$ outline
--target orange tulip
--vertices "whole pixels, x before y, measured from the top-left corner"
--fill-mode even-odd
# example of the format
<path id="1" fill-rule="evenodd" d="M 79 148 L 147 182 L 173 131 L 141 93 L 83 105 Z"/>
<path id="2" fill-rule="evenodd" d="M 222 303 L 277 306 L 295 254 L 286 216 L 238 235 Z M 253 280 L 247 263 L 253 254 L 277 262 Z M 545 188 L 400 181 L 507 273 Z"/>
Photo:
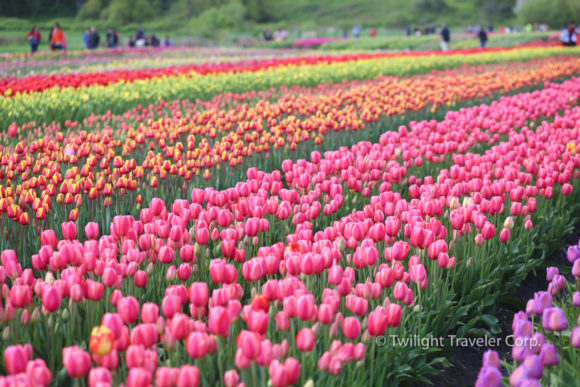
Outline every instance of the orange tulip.
<path id="1" fill-rule="evenodd" d="M 92 353 L 101 356 L 108 355 L 112 350 L 114 346 L 115 342 L 115 338 L 113 333 L 108 327 L 104 326 L 100 326 L 98 327 L 94 327 L 92 331 L 89 344 L 89 348 Z"/>

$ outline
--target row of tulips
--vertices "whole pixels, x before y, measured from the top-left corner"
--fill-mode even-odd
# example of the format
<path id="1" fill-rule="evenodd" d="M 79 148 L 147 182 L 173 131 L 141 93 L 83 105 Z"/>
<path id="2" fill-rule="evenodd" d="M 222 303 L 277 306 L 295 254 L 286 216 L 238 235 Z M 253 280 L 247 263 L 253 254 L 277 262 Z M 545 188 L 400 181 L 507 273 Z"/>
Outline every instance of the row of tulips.
<path id="1" fill-rule="evenodd" d="M 139 104 L 186 98 L 193 99 L 197 98 L 207 100 L 218 94 L 229 92 L 241 93 L 252 90 L 259 90 L 290 85 L 312 86 L 324 83 L 358 79 L 368 79 L 386 75 L 400 75 L 426 72 L 433 69 L 455 67 L 468 63 L 495 63 L 561 55 L 574 54 L 576 49 L 566 50 L 556 47 L 540 49 L 529 48 L 506 50 L 494 52 L 479 52 L 469 55 L 460 54 L 440 56 L 404 56 L 326 63 L 314 65 L 287 66 L 249 72 L 202 75 L 196 73 L 139 80 L 129 83 L 123 80 L 104 86 L 96 85 L 79 89 L 71 88 L 50 88 L 42 92 L 13 95 L 7 90 L 0 98 L 0 128 L 6 128 L 12 123 L 22 124 L 36 120 L 42 122 L 73 120 L 83 119 L 92 113 L 103 114 L 109 110 L 118 114 Z"/>
<path id="2" fill-rule="evenodd" d="M 572 265 L 570 276 L 575 279 L 575 284 L 568 281 L 565 274 L 560 274 L 558 267 L 549 267 L 546 271 L 546 278 L 549 283 L 546 291 L 536 292 L 532 298 L 528 300 L 525 311 L 521 311 L 514 315 L 512 326 L 513 334 L 517 344 L 513 346 L 511 356 L 514 362 L 501 361 L 497 352 L 490 350 L 485 353 L 476 386 L 501 386 L 503 381 L 514 387 L 550 385 L 576 385 L 580 377 L 580 326 L 578 309 L 580 305 L 580 243 L 570 246 L 567 251 L 567 258 Z M 510 372 L 509 378 L 502 379 L 502 364 Z"/>
<path id="3" fill-rule="evenodd" d="M 318 383 L 370 385 L 392 383 L 434 372 L 424 351 L 393 346 L 378 348 L 371 339 L 380 335 L 446 334 L 462 319 L 469 322 L 457 334 L 466 335 L 509 282 L 533 267 L 532 245 L 539 246 L 559 236 L 569 222 L 560 212 L 577 210 L 577 193 L 570 184 L 577 179 L 580 157 L 577 153 L 579 108 L 570 109 L 580 95 L 580 80 L 576 79 L 560 85 L 550 84 L 542 91 L 503 98 L 498 103 L 448 113 L 444 122 L 422 121 L 382 135 L 378 144 L 365 143 L 323 154 L 313 152 L 309 161 L 284 162 L 281 172 L 266 173 L 249 168 L 247 181 L 225 191 L 195 189 L 190 200 L 177 200 L 168 208 L 161 199 L 153 199 L 137 220 L 130 216 L 114 216 L 108 234 L 98 237 L 104 226 L 87 222 L 82 243 L 75 222 L 61 224 L 62 240 L 50 229 L 40 235 L 42 246 L 29 260 L 9 249 L 2 252 L 1 261 L 4 332 L 4 366 L 11 375 L 4 382 L 37 378 L 39 385 L 70 383 L 69 378 L 87 378 L 91 386 L 125 382 L 129 387 L 157 382 L 163 385 L 262 385 L 285 386 L 313 379 Z M 396 161 L 405 150 L 419 170 L 444 161 L 444 154 L 451 154 L 450 167 L 409 177 L 408 191 L 400 195 L 391 189 L 405 177 L 405 167 Z M 476 139 L 497 143 L 483 154 L 464 152 Z M 540 123 L 534 132 L 524 125 L 527 121 L 564 110 L 564 116 Z M 431 155 L 417 162 L 423 148 Z"/>
<path id="4" fill-rule="evenodd" d="M 117 69 L 136 69 L 162 67 L 195 63 L 202 63 L 210 61 L 221 62 L 239 62 L 244 60 L 269 59 L 277 57 L 296 56 L 310 56 L 314 53 L 309 51 L 299 52 L 287 50 L 255 49 L 222 48 L 186 47 L 181 47 L 170 50 L 142 50 L 121 52 L 114 55 L 91 55 L 92 51 L 85 55 L 31 56 L 27 56 L 23 58 L 14 58 L 4 61 L 0 60 L 0 76 L 8 78 L 39 74 L 64 74 L 78 72 L 84 73 L 88 72 L 109 71 Z M 338 51 L 335 55 L 339 55 Z"/>
<path id="5" fill-rule="evenodd" d="M 100 129 L 99 123 L 106 122 L 106 117 L 69 133 L 67 137 L 54 127 L 44 128 L 44 139 L 33 139 L 36 134 L 21 126 L 15 136 L 33 135 L 28 141 L 21 140 L 13 147 L 5 147 L 0 168 L 0 178 L 5 179 L 0 187 L 0 212 L 19 225 L 26 226 L 31 222 L 40 231 L 50 221 L 76 220 L 80 214 L 107 224 L 106 212 L 95 210 L 100 206 L 116 208 L 117 212 L 135 211 L 134 205 L 149 200 L 159 191 L 169 200 L 184 196 L 188 188 L 209 182 L 218 189 L 234 185 L 240 179 L 231 173 L 257 164 L 263 167 L 278 165 L 290 150 L 305 149 L 324 145 L 324 149 L 336 149 L 339 144 L 359 138 L 377 137 L 385 125 L 384 117 L 416 111 L 428 105 L 448 105 L 491 94 L 497 90 L 508 91 L 571 74 L 580 69 L 580 60 L 540 61 L 535 69 L 513 73 L 499 70 L 470 75 L 416 77 L 409 80 L 384 79 L 358 84 L 353 88 L 337 86 L 323 90 L 317 95 L 306 93 L 281 98 L 274 104 L 259 102 L 226 111 L 212 105 L 199 114 L 193 107 L 182 114 L 178 105 L 173 106 L 171 114 L 133 129 L 123 122 L 119 134 L 114 135 L 110 126 Z M 426 160 L 438 162 L 429 147 L 410 152 L 402 148 L 398 161 L 407 168 Z M 25 236 L 18 226 L 7 224 L 7 239 L 0 242 L 0 247 L 13 245 L 34 246 L 35 237 Z M 460 148 L 464 150 L 489 139 L 466 131 L 467 138 Z M 555 109 L 534 112 L 533 119 L 541 115 L 554 115 Z M 430 89 L 428 100 L 418 100 L 419 92 Z M 140 110 L 135 119 L 141 121 L 147 118 Z M 259 122 L 268 121 L 269 129 L 263 130 Z M 440 142 L 444 137 L 434 137 L 428 141 Z M 318 111 L 328 112 L 324 121 Z M 264 154 L 267 160 L 259 160 L 258 156 Z M 396 100 L 399 107 L 389 107 Z M 196 135 L 203 136 L 198 144 Z M 397 122 L 390 118 L 390 126 Z M 513 118 L 503 124 L 514 122 Z"/>
<path id="6" fill-rule="evenodd" d="M 171 52 L 187 50 L 192 48 L 174 46 L 172 47 L 165 47 L 154 50 L 147 48 L 142 48 L 120 47 L 108 50 L 68 50 L 64 52 L 39 51 L 33 55 L 29 53 L 3 53 L 0 57 L 0 63 L 19 61 L 25 61 L 23 64 L 30 62 L 34 63 L 38 61 L 49 59 L 99 57 L 111 57 L 115 58 L 127 55 L 144 56 L 151 56 L 156 54 L 165 55 L 170 55 Z"/>
<path id="7" fill-rule="evenodd" d="M 182 75 L 203 75 L 227 73 L 260 72 L 271 69 L 300 66 L 315 66 L 356 61 L 362 61 L 384 57 L 390 54 L 355 54 L 357 55 L 327 56 L 292 57 L 230 62 L 207 62 L 200 65 L 192 64 L 149 69 L 127 70 L 116 70 L 105 72 L 41 75 L 35 75 L 20 77 L 0 78 L 0 95 L 10 97 L 22 94 L 41 92 L 48 89 L 82 88 L 97 85 L 103 86 L 119 82 L 131 83 L 137 80 L 145 80 L 156 78 L 176 77 Z"/>
<path id="8" fill-rule="evenodd" d="M 411 94 L 417 98 L 418 90 L 411 93 L 407 90 L 409 81 L 422 81 L 422 88 L 435 88 L 428 93 L 425 100 L 408 106 L 413 111 L 427 105 L 433 109 L 442 104 L 452 104 L 464 98 L 487 96 L 491 92 L 497 90 L 502 83 L 493 80 L 505 72 L 512 74 L 523 70 L 534 70 L 541 75 L 529 72 L 523 74 L 515 74 L 516 80 L 503 80 L 505 93 L 523 85 L 534 85 L 541 81 L 568 74 L 574 74 L 576 67 L 574 58 L 562 56 L 530 60 L 525 62 L 516 62 L 488 65 L 472 65 L 449 69 L 434 71 L 427 75 L 417 75 L 407 78 L 383 77 L 361 81 L 321 84 L 314 87 L 293 86 L 245 92 L 240 94 L 232 93 L 219 94 L 208 101 L 197 100 L 194 104 L 188 100 L 174 101 L 170 104 L 164 101 L 144 107 L 140 105 L 119 115 L 114 115 L 110 111 L 103 115 L 92 114 L 82 121 L 65 120 L 64 127 L 59 123 L 45 124 L 38 128 L 36 122 L 27 123 L 20 126 L 13 122 L 7 132 L 0 133 L 0 137 L 6 146 L 13 142 L 12 138 L 29 141 L 36 139 L 46 132 L 77 130 L 83 129 L 91 131 L 115 122 L 126 124 L 120 129 L 126 130 L 129 126 L 138 126 L 149 121 L 172 120 L 186 116 L 192 116 L 191 120 L 195 125 L 210 124 L 217 126 L 216 132 L 227 132 L 233 128 L 223 127 L 231 121 L 235 123 L 241 119 L 235 113 L 246 110 L 257 109 L 261 119 L 295 116 L 300 117 L 312 115 L 316 112 L 316 108 L 308 106 L 311 101 L 302 99 L 309 98 L 319 103 L 321 98 L 325 98 L 321 110 L 343 108 L 350 98 L 360 98 L 360 88 L 376 87 L 377 82 L 397 82 L 393 85 L 387 85 L 391 103 L 400 104 L 396 97 L 404 93 Z M 453 78 L 457 77 L 471 77 L 463 80 L 471 91 L 466 95 L 455 95 L 462 92 L 450 86 L 458 84 Z M 489 79 L 479 79 L 474 76 L 486 74 Z M 197 132 L 207 132 L 207 128 L 195 128 Z M 451 82 L 446 90 L 442 90 L 446 82 Z M 554 70 L 554 66 L 560 66 L 560 70 Z M 355 99 L 357 107 L 362 105 Z M 390 87 L 395 87 L 395 91 L 390 91 Z M 437 78 L 445 78 L 444 82 Z M 358 93 L 351 97 L 352 92 Z"/>
<path id="9" fill-rule="evenodd" d="M 21 77 L 6 77 L 0 78 L 0 95 L 8 97 L 24 94 L 38 92 L 53 88 L 74 88 L 87 87 L 93 85 L 106 85 L 119 82 L 129 83 L 139 80 L 145 80 L 154 78 L 196 74 L 204 75 L 225 73 L 256 72 L 283 67 L 328 65 L 329 64 L 390 58 L 425 57 L 427 53 L 384 53 L 372 54 L 358 53 L 360 54 L 332 55 L 294 56 L 290 57 L 232 62 L 207 62 L 201 65 L 193 64 L 160 68 L 133 70 L 116 70 L 105 72 L 41 75 L 33 75 Z M 512 51 L 512 49 L 499 48 L 490 50 L 494 52 Z M 448 56 L 453 53 L 439 52 L 438 55 Z M 474 53 L 482 52 L 476 49 Z"/>

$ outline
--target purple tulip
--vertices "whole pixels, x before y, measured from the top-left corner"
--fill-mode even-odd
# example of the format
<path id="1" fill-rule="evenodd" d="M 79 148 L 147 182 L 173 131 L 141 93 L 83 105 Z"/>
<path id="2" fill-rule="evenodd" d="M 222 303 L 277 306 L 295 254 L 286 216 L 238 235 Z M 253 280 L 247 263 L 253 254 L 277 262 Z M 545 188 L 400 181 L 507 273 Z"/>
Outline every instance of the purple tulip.
<path id="1" fill-rule="evenodd" d="M 556 307 L 544 309 L 542 316 L 542 325 L 544 329 L 549 330 L 556 331 L 560 331 L 565 330 L 568 326 L 567 320 L 562 310 Z"/>
<path id="2" fill-rule="evenodd" d="M 578 327 L 573 328 L 571 332 L 570 338 L 571 344 L 573 347 L 580 348 L 580 326 L 576 326 Z"/>
<path id="3" fill-rule="evenodd" d="M 474 387 L 497 387 L 501 386 L 501 382 L 502 376 L 500 371 L 496 367 L 490 366 L 483 366 L 480 371 L 476 382 Z"/>
<path id="4" fill-rule="evenodd" d="M 575 246 L 570 246 L 567 250 L 567 259 L 571 262 L 569 263 L 573 263 L 580 258 L 580 249 L 578 245 L 573 245 Z"/>
<path id="5" fill-rule="evenodd" d="M 483 367 L 494 367 L 498 369 L 502 368 L 501 367 L 500 359 L 498 353 L 495 351 L 490 349 L 485 352 L 483 356 Z"/>
<path id="6" fill-rule="evenodd" d="M 542 363 L 544 367 L 551 367 L 557 365 L 559 361 L 557 350 L 553 344 L 549 343 L 545 343 L 542 347 L 540 352 L 540 356 Z"/>

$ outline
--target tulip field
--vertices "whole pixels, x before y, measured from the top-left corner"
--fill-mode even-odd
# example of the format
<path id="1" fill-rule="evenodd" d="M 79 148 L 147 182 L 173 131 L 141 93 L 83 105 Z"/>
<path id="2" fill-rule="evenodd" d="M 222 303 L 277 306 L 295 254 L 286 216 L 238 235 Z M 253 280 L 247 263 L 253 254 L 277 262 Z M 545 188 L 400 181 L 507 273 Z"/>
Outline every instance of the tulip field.
<path id="1" fill-rule="evenodd" d="M 158 57 L 143 50 L 121 50 L 108 53 L 29 57 L 16 54 L 0 58 L 0 386 L 290 386 L 386 386 L 427 384 L 448 366 L 454 339 L 512 335 L 518 339 L 507 359 L 493 347 L 485 348 L 476 386 L 573 386 L 580 380 L 580 244 L 568 247 L 568 266 L 547 269 L 547 291 L 538 292 L 513 319 L 512 332 L 502 332 L 496 314 L 499 298 L 509 294 L 564 246 L 561 238 L 577 228 L 580 210 L 580 48 L 531 47 L 454 51 L 443 53 L 292 52 L 282 50 L 222 51 L 220 57 L 177 47 Z M 435 345 L 415 344 L 415 339 L 442 339 Z"/>

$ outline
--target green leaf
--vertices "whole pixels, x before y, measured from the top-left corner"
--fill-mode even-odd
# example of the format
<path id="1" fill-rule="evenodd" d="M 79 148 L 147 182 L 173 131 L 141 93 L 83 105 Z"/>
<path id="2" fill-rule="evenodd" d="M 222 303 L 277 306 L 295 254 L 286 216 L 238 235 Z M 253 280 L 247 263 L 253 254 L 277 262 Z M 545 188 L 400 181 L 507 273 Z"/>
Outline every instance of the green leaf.
<path id="1" fill-rule="evenodd" d="M 497 325 L 498 321 L 499 322 L 498 318 L 492 315 L 488 314 L 484 314 L 481 316 L 481 320 L 485 322 L 487 325 L 492 326 Z"/>

